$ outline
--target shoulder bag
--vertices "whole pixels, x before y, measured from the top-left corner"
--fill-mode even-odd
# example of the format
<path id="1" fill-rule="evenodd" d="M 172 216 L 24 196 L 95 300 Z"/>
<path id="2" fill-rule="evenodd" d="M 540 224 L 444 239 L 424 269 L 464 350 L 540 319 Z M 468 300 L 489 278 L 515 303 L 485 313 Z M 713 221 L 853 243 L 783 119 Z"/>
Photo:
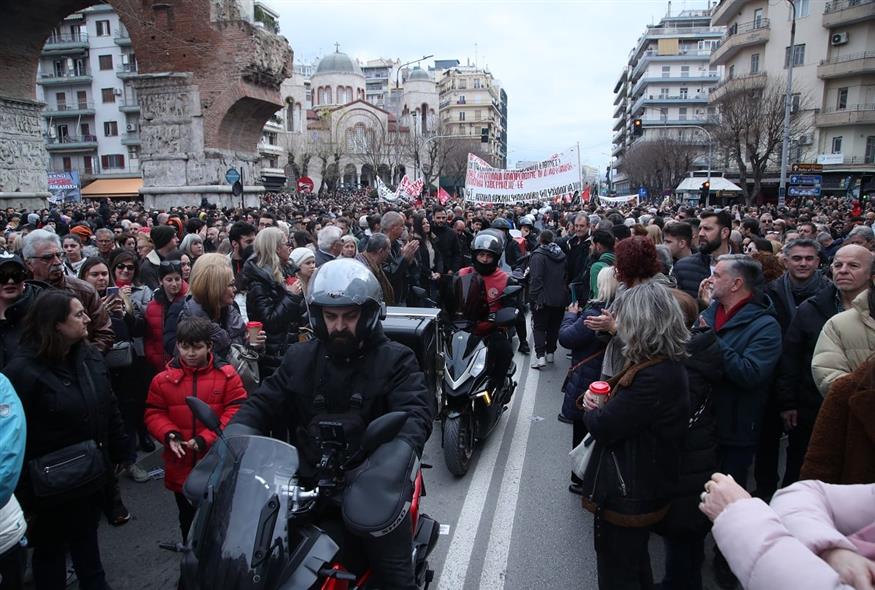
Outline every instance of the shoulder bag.
<path id="1" fill-rule="evenodd" d="M 247 392 L 251 394 L 260 385 L 260 373 L 258 364 L 259 358 L 258 352 L 244 345 L 240 344 L 232 343 L 227 359 L 230 365 L 236 370 L 240 377 Z"/>

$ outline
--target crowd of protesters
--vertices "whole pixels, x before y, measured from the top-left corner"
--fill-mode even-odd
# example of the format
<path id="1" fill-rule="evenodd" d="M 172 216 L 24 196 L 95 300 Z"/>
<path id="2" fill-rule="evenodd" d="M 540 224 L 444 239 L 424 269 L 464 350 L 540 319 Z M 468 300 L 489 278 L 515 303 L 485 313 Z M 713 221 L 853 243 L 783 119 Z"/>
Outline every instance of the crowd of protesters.
<path id="1" fill-rule="evenodd" d="M 600 588 L 652 588 L 648 541 L 651 531 L 663 536 L 667 569 L 661 588 L 702 588 L 705 538 L 715 520 L 715 572 L 721 588 L 756 587 L 757 560 L 768 554 L 747 554 L 727 518 L 740 519 L 730 501 L 770 500 L 790 497 L 786 487 L 803 478 L 833 484 L 874 484 L 875 317 L 873 206 L 835 198 L 790 203 L 788 207 L 733 205 L 708 209 L 666 204 L 609 207 L 596 202 L 486 206 L 460 202 L 381 203 L 360 190 L 321 198 L 300 194 L 273 195 L 258 208 L 178 207 L 150 211 L 135 203 L 66 204 L 36 211 L 0 211 L 0 368 L 21 398 L 28 432 L 18 458 L 19 484 L 0 488 L 0 575 L 10 581 L 18 574 L 26 513 L 36 588 L 63 589 L 68 548 L 82 588 L 106 588 L 95 532 L 101 512 L 117 527 L 130 520 L 116 477 L 148 482 L 150 475 L 137 464 L 138 452 L 165 446 L 166 484 L 178 501 L 183 538 L 193 515 L 180 491 L 189 453 L 203 457 L 214 436 L 184 427 L 186 382 L 202 371 L 223 393 L 211 402 L 226 423 L 247 393 L 229 363 L 236 346 L 257 349 L 261 376 L 274 372 L 289 345 L 309 336 L 305 292 L 316 268 L 335 258 L 354 258 L 369 268 L 379 281 L 387 305 L 417 306 L 443 297 L 455 273 L 469 264 L 473 235 L 492 227 L 506 239 L 501 265 L 526 283 L 525 304 L 532 313 L 532 370 L 549 371 L 561 344 L 572 358 L 557 419 L 572 425 L 572 448 L 591 435 L 597 448 L 586 474 L 572 474 L 569 488 L 594 514 Z M 61 502 L 36 495 L 27 464 L 91 435 L 105 443 L 115 467 L 109 477 Z M 852 543 L 819 544 L 806 538 L 799 542 L 829 563 L 824 552 L 858 547 Z M 609 379 L 615 388 L 606 405 L 598 403 L 588 386 Z M 530 354 L 525 320 L 517 324 L 521 353 Z M 872 523 L 871 511 L 845 533 L 842 539 Z M 779 473 L 779 455 L 786 438 L 786 462 Z M 844 571 L 834 577 L 853 586 Z"/>

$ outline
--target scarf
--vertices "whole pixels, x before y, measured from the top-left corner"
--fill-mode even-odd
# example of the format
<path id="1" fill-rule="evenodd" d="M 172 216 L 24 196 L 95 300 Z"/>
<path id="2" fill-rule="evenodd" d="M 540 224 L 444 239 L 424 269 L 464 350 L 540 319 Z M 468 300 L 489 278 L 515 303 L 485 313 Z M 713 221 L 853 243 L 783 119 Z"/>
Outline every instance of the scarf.
<path id="1" fill-rule="evenodd" d="M 779 279 L 780 283 L 780 287 L 777 291 L 779 295 L 782 299 L 787 309 L 793 311 L 806 299 L 816 294 L 822 286 L 823 282 L 823 278 L 821 273 L 818 269 L 806 282 L 799 284 L 792 281 L 788 273 L 784 273 Z"/>

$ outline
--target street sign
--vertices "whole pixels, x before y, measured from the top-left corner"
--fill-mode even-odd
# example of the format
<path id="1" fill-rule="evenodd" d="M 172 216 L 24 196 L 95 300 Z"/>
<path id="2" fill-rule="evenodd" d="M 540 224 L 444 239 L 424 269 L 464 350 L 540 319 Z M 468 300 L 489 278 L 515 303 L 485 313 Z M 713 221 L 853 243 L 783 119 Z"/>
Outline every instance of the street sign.
<path id="1" fill-rule="evenodd" d="M 814 163 L 793 163 L 790 170 L 794 173 L 800 172 L 804 173 L 808 172 L 813 173 L 819 173 L 823 171 L 823 165 Z"/>
<path id="2" fill-rule="evenodd" d="M 813 186 L 822 184 L 822 175 L 791 175 L 790 178 L 789 184 L 794 185 L 800 185 Z"/>
<path id="3" fill-rule="evenodd" d="M 793 197 L 821 197 L 821 187 L 819 186 L 792 186 L 788 187 L 787 192 L 788 196 Z"/>
<path id="4" fill-rule="evenodd" d="M 225 178 L 228 183 L 233 185 L 235 183 L 239 181 L 241 177 L 240 173 L 237 169 L 232 167 L 226 171 Z"/>

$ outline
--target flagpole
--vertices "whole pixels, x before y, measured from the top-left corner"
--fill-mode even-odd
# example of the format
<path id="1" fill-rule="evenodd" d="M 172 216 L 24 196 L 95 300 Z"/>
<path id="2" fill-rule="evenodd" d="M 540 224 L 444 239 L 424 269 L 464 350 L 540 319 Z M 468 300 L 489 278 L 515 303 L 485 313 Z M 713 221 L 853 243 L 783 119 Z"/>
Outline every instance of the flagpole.
<path id="1" fill-rule="evenodd" d="M 579 192 L 580 197 L 579 198 L 581 206 L 582 204 L 582 197 L 583 185 L 582 168 L 581 163 L 579 142 L 578 140 L 577 145 L 577 157 L 578 163 L 579 183 L 580 187 Z"/>

